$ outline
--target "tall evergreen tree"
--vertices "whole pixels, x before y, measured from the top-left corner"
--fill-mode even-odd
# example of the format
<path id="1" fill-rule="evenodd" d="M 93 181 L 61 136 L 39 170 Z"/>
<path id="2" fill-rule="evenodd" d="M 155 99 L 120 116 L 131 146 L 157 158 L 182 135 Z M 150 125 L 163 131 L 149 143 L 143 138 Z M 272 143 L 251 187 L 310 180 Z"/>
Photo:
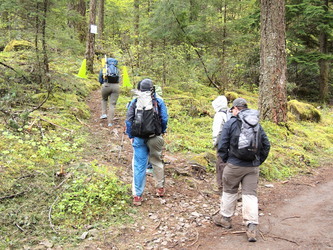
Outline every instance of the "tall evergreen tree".
<path id="1" fill-rule="evenodd" d="M 86 62 L 86 67 L 88 72 L 93 74 L 94 72 L 94 67 L 93 69 L 94 63 L 93 65 L 95 50 L 95 33 L 94 35 L 91 31 L 91 25 L 96 25 L 96 6 L 97 0 L 91 0 L 90 3 L 90 9 L 89 7 L 90 12 L 90 16 L 88 26 L 88 31 L 86 45 L 86 49 L 85 56 L 87 63 Z"/>
<path id="2" fill-rule="evenodd" d="M 332 1 L 322 0 L 287 0 L 287 16 L 288 59 L 289 81 L 295 83 L 294 93 L 300 98 L 326 103 L 332 94 L 329 87 L 332 82 L 332 73 L 330 70 L 330 64 L 333 59 L 333 46 L 331 45 L 333 40 L 333 18 Z"/>
<path id="3" fill-rule="evenodd" d="M 285 40 L 285 4 L 284 0 L 261 0 L 261 30 L 260 63 L 260 88 L 259 107 L 262 119 L 270 120 L 276 123 L 286 122 L 287 118 L 286 89 L 286 63 Z"/>

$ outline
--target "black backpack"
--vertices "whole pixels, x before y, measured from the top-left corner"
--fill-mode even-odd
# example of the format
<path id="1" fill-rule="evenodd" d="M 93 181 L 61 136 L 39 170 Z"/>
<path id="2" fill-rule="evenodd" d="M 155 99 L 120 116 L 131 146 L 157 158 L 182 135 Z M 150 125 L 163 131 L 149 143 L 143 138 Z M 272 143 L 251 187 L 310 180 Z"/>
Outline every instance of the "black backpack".
<path id="1" fill-rule="evenodd" d="M 161 120 L 159 116 L 157 101 L 154 96 L 154 92 L 147 91 L 145 92 L 139 92 L 138 96 L 133 105 L 135 105 L 135 114 L 131 129 L 131 134 L 136 137 L 147 138 L 152 137 L 156 135 L 160 135 L 162 131 Z"/>
<path id="2" fill-rule="evenodd" d="M 106 81 L 109 83 L 119 83 L 119 71 L 117 67 L 118 61 L 116 59 L 112 58 L 108 58 L 107 60 L 106 69 Z"/>
<path id="3" fill-rule="evenodd" d="M 259 153 L 261 142 L 260 128 L 259 121 L 259 111 L 255 110 L 248 109 L 243 111 L 239 112 L 238 117 L 236 130 L 235 135 L 237 139 L 237 144 L 233 148 L 232 153 L 238 158 L 245 161 L 253 161 L 259 158 Z"/>

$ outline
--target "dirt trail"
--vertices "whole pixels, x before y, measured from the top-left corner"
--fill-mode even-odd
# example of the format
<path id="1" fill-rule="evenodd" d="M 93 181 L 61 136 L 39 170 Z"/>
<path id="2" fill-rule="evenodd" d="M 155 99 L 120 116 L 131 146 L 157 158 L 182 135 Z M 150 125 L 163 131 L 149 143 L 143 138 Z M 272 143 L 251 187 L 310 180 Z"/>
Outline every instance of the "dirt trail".
<path id="1" fill-rule="evenodd" d="M 247 243 L 241 216 L 241 202 L 237 208 L 237 215 L 233 219 L 233 229 L 227 230 L 215 226 L 211 221 L 210 216 L 219 210 L 219 196 L 213 190 L 215 176 L 204 171 L 197 165 L 189 162 L 184 156 L 172 154 L 165 152 L 164 160 L 168 163 L 165 168 L 167 193 L 163 199 L 154 197 L 154 183 L 152 177 L 148 176 L 144 197 L 144 204 L 137 209 L 136 220 L 133 224 L 110 228 L 94 235 L 80 246 L 83 249 L 235 249 L 333 249 L 333 225 L 332 221 L 333 209 L 333 201 L 331 193 L 333 186 L 333 166 L 326 166 L 285 182 L 268 183 L 261 181 L 259 191 L 260 234 L 256 243 Z M 131 167 L 132 149 L 127 137 L 124 138 L 123 147 L 119 155 L 124 121 L 124 114 L 117 113 L 113 128 L 106 128 L 106 121 L 99 120 L 100 112 L 100 91 L 95 91 L 91 96 L 88 103 L 92 113 L 92 119 L 88 125 L 90 129 L 92 145 L 86 152 L 86 160 L 98 159 L 99 162 L 108 165 L 116 166 L 123 181 L 131 183 Z M 267 184 L 274 184 L 271 188 L 264 186 Z M 186 168 L 187 172 L 178 171 Z"/>

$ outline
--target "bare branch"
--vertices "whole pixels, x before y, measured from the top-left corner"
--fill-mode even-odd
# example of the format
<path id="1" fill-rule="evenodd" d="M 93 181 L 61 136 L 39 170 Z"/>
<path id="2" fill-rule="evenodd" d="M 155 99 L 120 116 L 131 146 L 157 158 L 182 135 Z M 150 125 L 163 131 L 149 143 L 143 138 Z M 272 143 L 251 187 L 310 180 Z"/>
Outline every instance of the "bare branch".
<path id="1" fill-rule="evenodd" d="M 22 195 L 26 192 L 24 191 L 16 194 L 15 194 L 2 197 L 0 197 L 0 200 L 9 199 L 17 197 Z"/>
<path id="2" fill-rule="evenodd" d="M 201 63 L 202 64 L 206 75 L 211 84 L 216 88 L 219 89 L 219 87 L 212 79 L 209 75 L 208 72 L 208 70 L 202 58 L 202 57 L 194 43 L 190 40 L 186 32 L 182 26 L 181 23 L 177 17 L 173 9 L 171 9 L 172 12 L 177 22 L 179 27 L 183 33 L 184 33 L 185 37 L 189 43 L 194 49 Z"/>
<path id="3" fill-rule="evenodd" d="M 12 67 L 2 62 L 0 62 L 0 66 L 1 65 L 12 70 L 13 71 L 23 77 L 23 79 L 27 81 L 28 83 L 32 84 L 32 82 L 24 76 L 24 75 L 20 73 Z"/>

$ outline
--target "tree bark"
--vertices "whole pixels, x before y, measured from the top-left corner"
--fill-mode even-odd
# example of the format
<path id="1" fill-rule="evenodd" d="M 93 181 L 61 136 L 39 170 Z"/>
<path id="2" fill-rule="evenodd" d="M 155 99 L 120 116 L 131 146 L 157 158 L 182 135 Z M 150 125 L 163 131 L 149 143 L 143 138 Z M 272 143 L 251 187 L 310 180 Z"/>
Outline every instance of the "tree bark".
<path id="1" fill-rule="evenodd" d="M 40 24 L 40 20 L 39 16 L 40 8 L 40 4 L 38 1 L 36 4 L 36 12 L 37 14 L 35 18 L 35 38 L 34 42 L 35 44 L 36 62 L 36 80 L 38 84 L 41 84 L 42 82 L 42 76 L 40 58 L 39 42 Z"/>
<path id="2" fill-rule="evenodd" d="M 286 88 L 286 69 L 285 34 L 285 0 L 261 0 L 261 31 L 260 54 L 260 71 L 259 94 L 259 108 L 261 115 L 261 119 L 268 120 L 276 123 L 285 122 L 287 121 L 287 111 Z"/>
<path id="3" fill-rule="evenodd" d="M 227 20 L 227 1 L 225 0 L 223 8 L 221 9 L 221 13 L 223 16 L 222 36 L 221 39 L 222 53 L 220 57 L 220 72 L 222 73 L 221 78 L 220 88 L 222 93 L 225 91 L 226 86 L 228 83 L 229 82 L 225 65 L 226 51 L 226 43 L 225 43 L 227 36 L 227 26 L 226 28 Z"/>
<path id="4" fill-rule="evenodd" d="M 88 31 L 86 45 L 85 60 L 86 58 L 86 66 L 87 72 L 91 73 L 92 75 L 94 72 L 93 65 L 95 50 L 95 34 L 91 33 L 91 25 L 95 25 L 96 23 L 96 1 L 98 0 L 91 0 L 90 3 L 90 19 L 88 25 Z"/>
<path id="5" fill-rule="evenodd" d="M 136 67 L 140 67 L 140 55 L 139 40 L 140 34 L 139 30 L 140 26 L 140 0 L 134 0 L 134 10 L 135 14 L 134 19 L 134 44 L 136 48 L 136 52 L 134 55 L 135 61 L 135 65 Z"/>
<path id="6" fill-rule="evenodd" d="M 328 101 L 329 97 L 329 60 L 323 58 L 318 61 L 320 71 L 319 84 L 319 93 L 320 101 L 321 103 L 325 103 Z M 320 51 L 324 57 L 326 55 L 329 53 L 328 46 L 328 36 L 324 30 L 322 30 L 320 34 L 319 41 Z M 325 12 L 328 12 L 328 0 L 323 0 L 323 7 L 325 10 Z M 327 26 L 327 22 L 325 19 L 324 21 L 323 21 Z"/>
<path id="7" fill-rule="evenodd" d="M 99 1 L 98 14 L 98 38 L 99 40 L 103 40 L 104 26 L 104 12 L 105 0 L 101 0 Z"/>
<path id="8" fill-rule="evenodd" d="M 46 35 L 46 22 L 47 14 L 48 10 L 49 0 L 44 0 L 43 5 L 43 12 L 42 29 L 42 45 L 43 61 L 44 75 L 47 82 L 49 81 L 48 75 L 49 71 L 49 66 L 47 50 Z"/>

